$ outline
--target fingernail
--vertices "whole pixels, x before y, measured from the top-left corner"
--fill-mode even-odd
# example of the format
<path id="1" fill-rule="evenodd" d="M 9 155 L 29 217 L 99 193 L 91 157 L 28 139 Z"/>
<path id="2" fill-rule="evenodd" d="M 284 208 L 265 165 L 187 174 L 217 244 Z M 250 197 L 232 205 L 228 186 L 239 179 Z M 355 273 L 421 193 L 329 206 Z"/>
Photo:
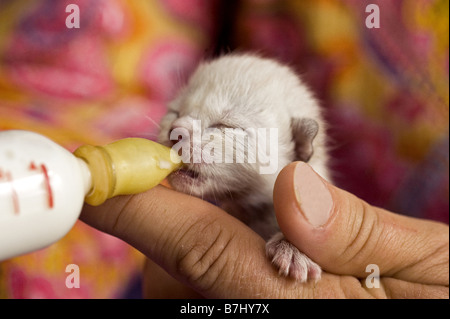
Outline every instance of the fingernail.
<path id="1" fill-rule="evenodd" d="M 294 185 L 296 197 L 301 211 L 306 220 L 314 227 L 320 227 L 326 224 L 331 214 L 333 203 L 331 194 L 328 188 L 324 182 L 314 170 L 307 164 L 300 162 L 297 165 L 294 171 Z"/>

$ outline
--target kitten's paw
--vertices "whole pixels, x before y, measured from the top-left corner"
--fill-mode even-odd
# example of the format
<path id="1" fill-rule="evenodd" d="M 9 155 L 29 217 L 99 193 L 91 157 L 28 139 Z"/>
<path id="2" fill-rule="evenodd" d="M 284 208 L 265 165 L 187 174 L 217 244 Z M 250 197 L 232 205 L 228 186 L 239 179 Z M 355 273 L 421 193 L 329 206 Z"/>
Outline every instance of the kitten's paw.
<path id="1" fill-rule="evenodd" d="M 316 282 L 321 279 L 321 268 L 307 256 L 301 252 L 293 245 L 285 239 L 282 233 L 276 233 L 266 244 L 266 255 L 279 270 L 280 275 L 289 276 L 303 283 L 312 280 Z"/>

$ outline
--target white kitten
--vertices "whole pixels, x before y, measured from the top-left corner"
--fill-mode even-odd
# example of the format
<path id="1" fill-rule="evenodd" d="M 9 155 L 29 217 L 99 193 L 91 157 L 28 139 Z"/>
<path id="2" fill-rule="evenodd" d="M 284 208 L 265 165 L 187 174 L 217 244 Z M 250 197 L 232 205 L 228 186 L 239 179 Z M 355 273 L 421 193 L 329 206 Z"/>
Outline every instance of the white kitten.
<path id="1" fill-rule="evenodd" d="M 195 136 L 199 130 L 212 132 L 207 139 L 203 138 L 200 144 L 188 140 L 191 153 L 184 161 L 188 162 L 186 168 L 169 176 L 169 181 L 176 190 L 191 194 L 216 203 L 229 213 L 241 220 L 267 240 L 271 237 L 266 246 L 267 255 L 278 268 L 281 274 L 291 276 L 303 282 L 309 279 L 318 280 L 321 275 L 321 268 L 286 240 L 279 231 L 273 208 L 273 189 L 276 178 L 281 169 L 293 161 L 307 161 L 323 178 L 328 179 L 325 125 L 317 101 L 295 73 L 291 69 L 272 60 L 262 58 L 252 55 L 228 55 L 200 65 L 187 84 L 170 104 L 169 112 L 162 120 L 159 142 L 169 146 L 180 144 L 178 140 L 180 130 Z M 212 163 L 208 160 L 210 152 L 205 152 L 201 162 L 194 163 L 196 151 L 200 151 L 213 139 L 215 150 L 230 151 L 221 141 L 229 137 L 230 127 L 245 134 L 246 141 L 257 143 L 257 153 L 269 143 L 270 128 L 276 128 L 278 133 L 277 154 L 269 154 L 277 165 L 272 174 L 261 174 L 262 158 L 250 148 L 245 149 L 243 163 L 237 163 L 237 153 L 233 156 L 234 164 L 228 164 L 218 161 Z M 266 139 L 256 135 L 257 129 L 267 129 Z M 238 140 L 230 148 L 236 152 Z M 256 158 L 256 163 L 249 160 Z"/>

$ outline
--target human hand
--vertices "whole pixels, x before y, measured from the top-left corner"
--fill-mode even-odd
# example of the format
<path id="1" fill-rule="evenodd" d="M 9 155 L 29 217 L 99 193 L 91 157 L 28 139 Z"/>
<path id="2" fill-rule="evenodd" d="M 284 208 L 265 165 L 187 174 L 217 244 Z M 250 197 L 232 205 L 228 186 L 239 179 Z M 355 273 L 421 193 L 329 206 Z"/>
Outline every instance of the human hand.
<path id="1" fill-rule="evenodd" d="M 274 192 L 274 203 L 280 228 L 289 240 L 324 269 L 322 279 L 317 283 L 300 284 L 290 279 L 279 276 L 266 257 L 264 240 L 241 222 L 215 206 L 196 198 L 159 186 L 143 194 L 115 198 L 98 207 L 85 206 L 80 219 L 92 226 L 122 239 L 138 249 L 159 266 L 149 262 L 146 268 L 146 277 L 144 289 L 149 297 L 193 297 L 195 293 L 208 298 L 449 298 L 449 234 L 448 225 L 401 216 L 373 207 L 352 195 L 322 180 L 306 163 L 293 163 L 285 168 L 278 177 Z M 367 288 L 366 283 L 366 267 L 371 264 L 377 265 L 380 271 L 380 288 Z M 175 280 L 164 273 L 169 273 Z"/>

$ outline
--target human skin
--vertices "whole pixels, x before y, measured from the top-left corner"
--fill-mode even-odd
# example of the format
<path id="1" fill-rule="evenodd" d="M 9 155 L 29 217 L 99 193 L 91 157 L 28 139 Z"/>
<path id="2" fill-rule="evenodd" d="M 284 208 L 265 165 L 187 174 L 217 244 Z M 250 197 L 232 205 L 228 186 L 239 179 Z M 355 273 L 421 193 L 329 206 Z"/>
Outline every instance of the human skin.
<path id="1" fill-rule="evenodd" d="M 309 165 L 300 162 L 290 164 L 279 174 L 274 191 L 274 203 L 279 225 L 287 239 L 319 264 L 324 270 L 320 281 L 301 284 L 291 279 L 280 276 L 265 255 L 265 243 L 263 239 L 241 222 L 219 208 L 199 199 L 159 186 L 143 194 L 115 198 L 98 207 L 85 206 L 80 219 L 100 230 L 118 237 L 142 252 L 148 258 L 144 271 L 144 295 L 150 298 L 191 298 L 195 297 L 214 298 L 449 298 L 449 227 L 444 224 L 402 216 L 372 206 L 353 195 L 336 187 L 324 180 L 311 169 Z M 368 265 L 376 265 L 380 271 L 379 288 L 369 288 L 366 283 Z"/>

